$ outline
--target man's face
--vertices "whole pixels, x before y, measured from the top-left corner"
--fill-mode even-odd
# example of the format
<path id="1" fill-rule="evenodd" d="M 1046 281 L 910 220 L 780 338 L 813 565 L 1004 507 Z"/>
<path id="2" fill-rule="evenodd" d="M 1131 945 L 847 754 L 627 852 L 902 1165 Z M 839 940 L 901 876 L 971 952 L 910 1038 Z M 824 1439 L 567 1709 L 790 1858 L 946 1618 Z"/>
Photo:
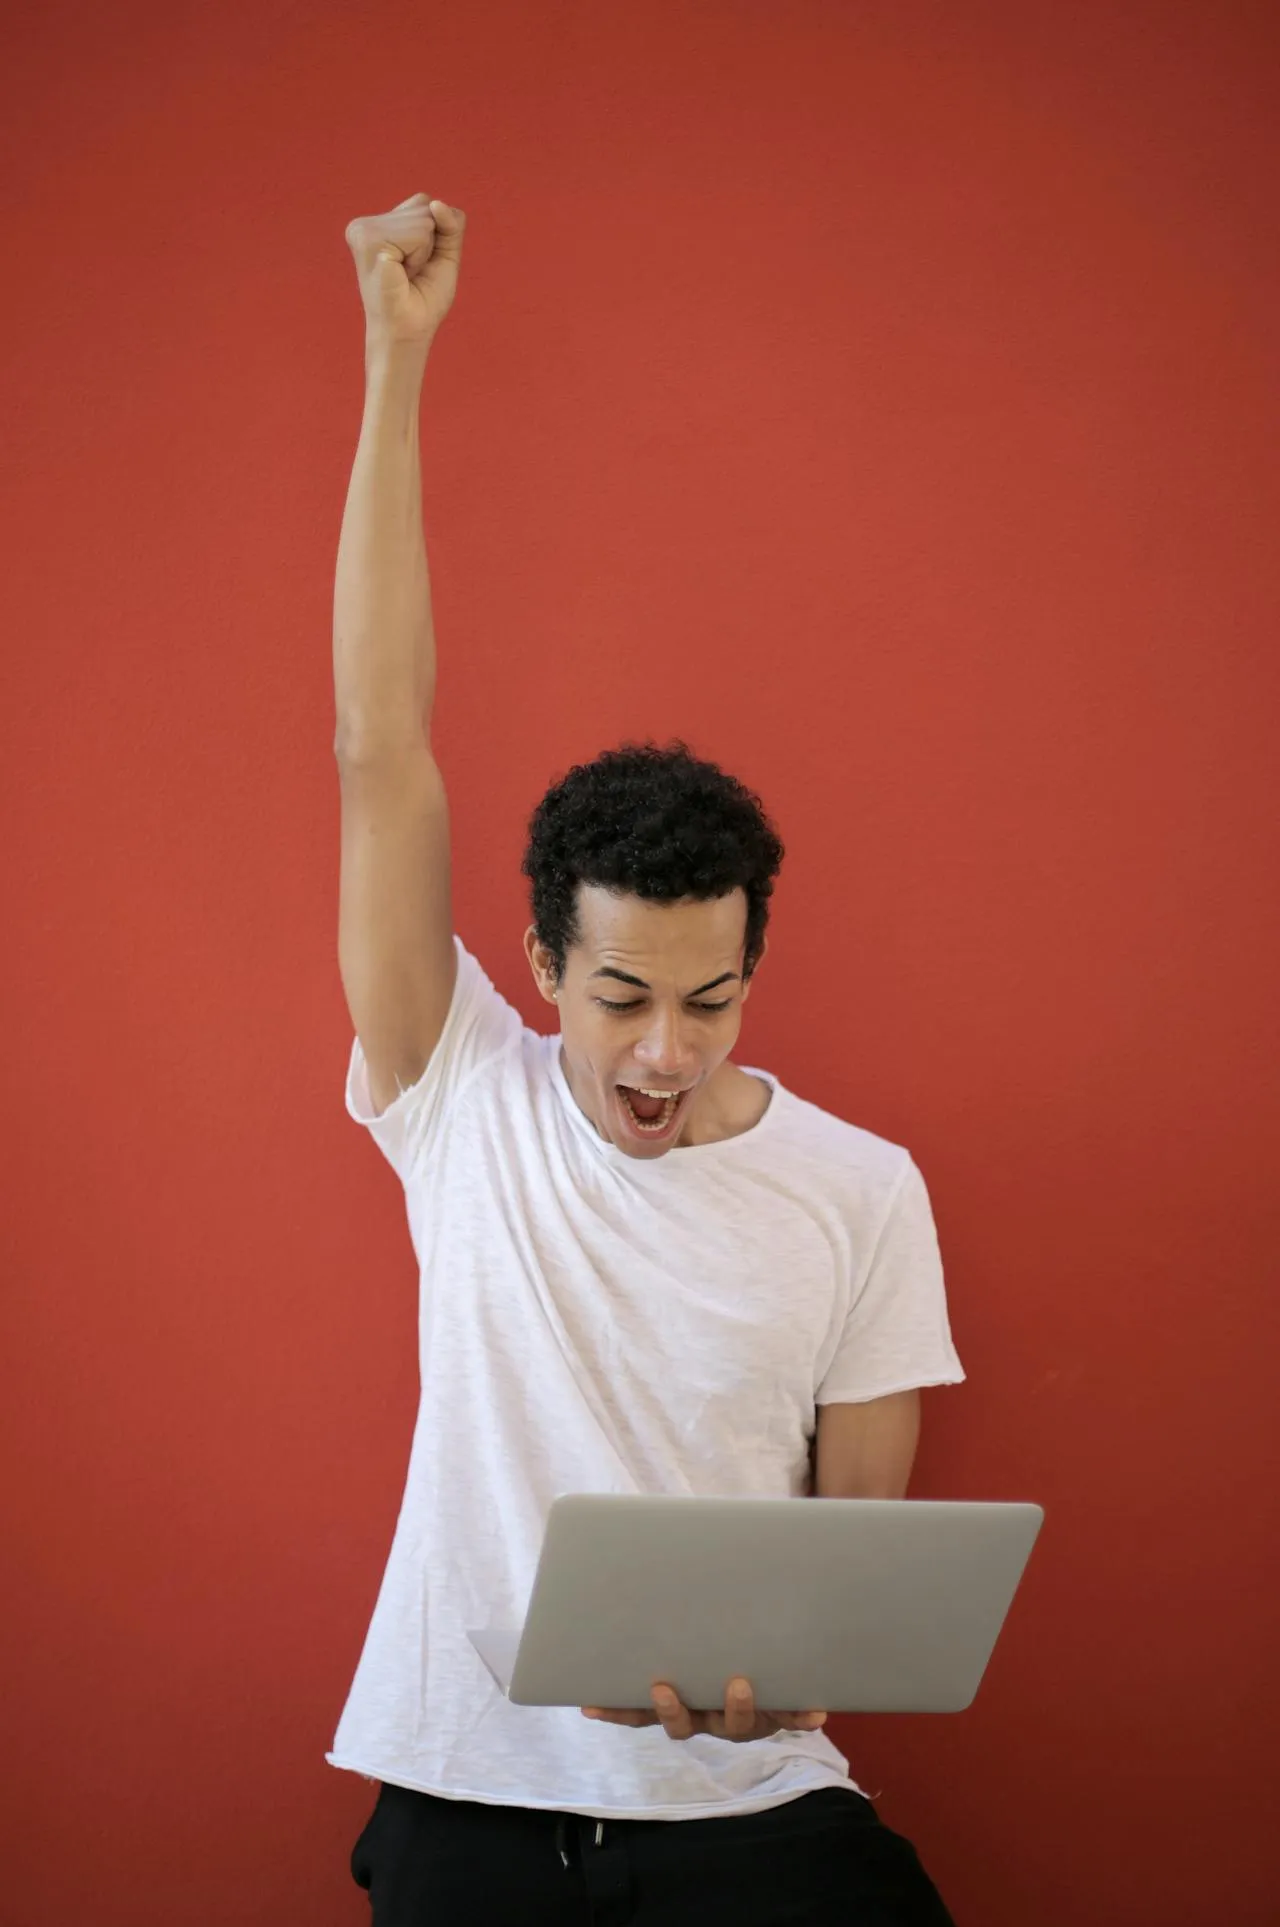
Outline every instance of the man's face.
<path id="1" fill-rule="evenodd" d="M 550 957 L 529 929 L 524 944 L 540 991 L 559 1010 L 566 1075 L 575 1098 L 602 1137 L 630 1156 L 651 1159 L 690 1141 L 701 1094 L 736 1044 L 748 988 L 742 980 L 747 900 L 741 888 L 720 899 L 662 904 L 581 884 L 578 899 L 580 942 L 568 951 L 564 979 L 557 985 L 550 972 Z M 640 1095 L 633 1109 L 628 1093 L 679 1093 L 674 1110 L 664 1102 L 653 1121 L 638 1114 L 658 1108 Z"/>

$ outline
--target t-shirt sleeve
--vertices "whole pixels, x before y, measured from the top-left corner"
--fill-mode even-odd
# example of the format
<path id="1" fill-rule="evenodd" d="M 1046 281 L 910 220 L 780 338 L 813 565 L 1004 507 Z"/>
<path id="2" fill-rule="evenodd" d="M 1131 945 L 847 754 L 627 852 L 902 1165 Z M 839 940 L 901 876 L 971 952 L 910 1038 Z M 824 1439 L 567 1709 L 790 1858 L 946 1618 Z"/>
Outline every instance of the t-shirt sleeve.
<path id="1" fill-rule="evenodd" d="M 524 1026 L 519 1014 L 501 995 L 455 933 L 457 969 L 454 991 L 440 1040 L 417 1082 L 402 1091 L 380 1115 L 375 1114 L 364 1051 L 358 1037 L 354 1040 L 346 1082 L 346 1108 L 351 1117 L 366 1128 L 403 1183 L 417 1163 L 430 1153 L 447 1124 L 452 1108 L 475 1072 L 503 1052 L 518 1046 Z"/>
<path id="2" fill-rule="evenodd" d="M 931 1205 L 921 1174 L 909 1154 L 895 1187 L 878 1236 L 828 1368 L 816 1393 L 816 1403 L 861 1402 L 922 1386 L 961 1383 L 965 1376 L 951 1338 L 940 1252 Z"/>

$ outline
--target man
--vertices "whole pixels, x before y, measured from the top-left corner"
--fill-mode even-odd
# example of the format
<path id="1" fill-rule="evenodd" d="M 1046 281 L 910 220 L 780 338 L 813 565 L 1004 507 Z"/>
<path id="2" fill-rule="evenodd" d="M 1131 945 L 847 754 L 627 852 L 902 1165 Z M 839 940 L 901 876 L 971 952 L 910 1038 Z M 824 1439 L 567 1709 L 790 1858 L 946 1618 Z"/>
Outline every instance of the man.
<path id="1" fill-rule="evenodd" d="M 959 1381 L 929 1200 L 911 1156 L 731 1061 L 765 934 L 782 847 L 754 795 L 683 747 L 629 746 L 572 771 L 536 808 L 525 862 L 534 914 L 524 943 L 537 988 L 559 1014 L 558 1037 L 527 1029 L 453 931 L 446 799 L 430 747 L 435 655 L 420 500 L 418 411 L 428 349 L 455 293 L 465 217 L 421 195 L 347 228 L 366 312 L 366 404 L 337 557 L 334 656 L 342 817 L 340 966 L 355 1032 L 346 1101 L 401 1177 L 420 1274 L 421 1400 L 404 1500 L 384 1580 L 329 1761 L 382 1783 L 350 1863 L 379 1927 L 566 1927 L 579 1922 L 705 1927 L 712 1923 L 946 1923 L 950 1918 L 909 1843 L 881 1823 L 822 1729 L 823 1711 L 757 1709 L 748 1682 L 730 1682 L 723 1711 L 695 1715 L 659 1686 L 649 1709 L 524 1709 L 504 1700 L 468 1643 L 467 1627 L 521 1620 L 552 1499 L 571 1491 L 782 1496 L 901 1496 L 918 1441 L 920 1386 Z"/>

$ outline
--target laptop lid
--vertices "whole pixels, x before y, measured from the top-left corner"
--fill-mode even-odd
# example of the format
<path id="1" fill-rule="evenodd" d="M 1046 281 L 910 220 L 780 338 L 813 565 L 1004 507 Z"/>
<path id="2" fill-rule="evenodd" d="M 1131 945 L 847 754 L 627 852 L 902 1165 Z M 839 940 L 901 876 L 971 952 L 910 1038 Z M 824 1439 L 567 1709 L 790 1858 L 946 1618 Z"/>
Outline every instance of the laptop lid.
<path id="1" fill-rule="evenodd" d="M 729 1677 L 749 1678 L 759 1707 L 772 1710 L 957 1711 L 972 1703 L 1044 1517 L 1038 1505 L 977 1501 L 675 1498 L 628 1495 L 569 1495 L 552 1505 L 522 1635 L 502 1628 L 468 1636 L 514 1704 L 648 1708 L 652 1681 L 666 1679 L 693 1710 L 719 1709 Z"/>

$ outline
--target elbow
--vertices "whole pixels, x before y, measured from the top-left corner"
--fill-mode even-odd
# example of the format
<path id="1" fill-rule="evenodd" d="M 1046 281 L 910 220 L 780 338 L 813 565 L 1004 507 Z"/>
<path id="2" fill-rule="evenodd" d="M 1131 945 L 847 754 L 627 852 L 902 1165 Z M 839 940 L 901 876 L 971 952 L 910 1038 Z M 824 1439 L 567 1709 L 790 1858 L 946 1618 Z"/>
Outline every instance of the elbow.
<path id="1" fill-rule="evenodd" d="M 427 745 L 426 731 L 415 721 L 388 723 L 339 716 L 333 740 L 334 756 L 340 770 L 363 771 L 403 761 L 407 754 L 423 752 Z"/>

